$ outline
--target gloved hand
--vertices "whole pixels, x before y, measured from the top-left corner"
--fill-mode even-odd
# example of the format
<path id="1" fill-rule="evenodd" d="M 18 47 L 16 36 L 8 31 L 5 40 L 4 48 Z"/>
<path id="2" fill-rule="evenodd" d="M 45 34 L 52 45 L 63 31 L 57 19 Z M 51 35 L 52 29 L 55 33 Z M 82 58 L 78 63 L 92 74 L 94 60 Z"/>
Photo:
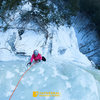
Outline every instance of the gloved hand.
<path id="1" fill-rule="evenodd" d="M 42 60 L 39 59 L 38 61 L 40 62 Z"/>
<path id="2" fill-rule="evenodd" d="M 31 66 L 31 62 L 30 62 L 26 65 L 30 64 Z"/>
<path id="3" fill-rule="evenodd" d="M 37 59 L 39 60 L 35 61 L 37 63 L 38 63 L 42 60 Z"/>

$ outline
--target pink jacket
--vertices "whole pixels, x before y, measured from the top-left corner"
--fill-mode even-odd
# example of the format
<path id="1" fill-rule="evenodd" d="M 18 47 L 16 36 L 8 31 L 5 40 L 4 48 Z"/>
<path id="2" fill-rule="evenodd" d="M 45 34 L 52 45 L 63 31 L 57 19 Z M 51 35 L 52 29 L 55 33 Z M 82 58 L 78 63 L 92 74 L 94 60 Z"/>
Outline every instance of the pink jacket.
<path id="1" fill-rule="evenodd" d="M 34 58 L 35 61 L 42 60 L 42 58 L 41 54 L 38 54 L 36 58 L 34 54 L 33 54 L 31 58 L 31 64 Z"/>

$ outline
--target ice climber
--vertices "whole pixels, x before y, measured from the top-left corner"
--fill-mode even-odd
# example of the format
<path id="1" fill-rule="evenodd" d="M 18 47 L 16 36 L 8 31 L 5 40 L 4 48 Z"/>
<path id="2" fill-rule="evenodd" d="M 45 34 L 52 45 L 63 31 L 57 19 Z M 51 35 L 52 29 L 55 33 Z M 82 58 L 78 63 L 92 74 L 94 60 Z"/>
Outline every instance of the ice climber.
<path id="1" fill-rule="evenodd" d="M 32 65 L 30 64 L 34 61 L 33 60 L 37 62 L 40 62 L 41 60 L 46 61 L 45 57 L 42 57 L 40 53 L 39 54 L 38 50 L 34 50 L 33 53 L 33 54 L 29 63 L 28 64 Z"/>

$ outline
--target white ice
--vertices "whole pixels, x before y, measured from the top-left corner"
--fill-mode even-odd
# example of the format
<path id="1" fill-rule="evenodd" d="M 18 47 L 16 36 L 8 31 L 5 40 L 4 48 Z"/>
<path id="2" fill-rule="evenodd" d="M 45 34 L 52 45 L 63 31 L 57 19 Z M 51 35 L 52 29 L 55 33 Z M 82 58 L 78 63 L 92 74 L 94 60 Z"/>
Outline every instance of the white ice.
<path id="1" fill-rule="evenodd" d="M 19 40 L 18 33 L 17 35 L 17 30 L 9 30 L 5 33 L 0 33 L 0 36 L 2 36 L 2 38 L 0 38 L 0 48 L 7 48 L 11 50 L 9 46 L 6 41 L 7 41 L 11 34 L 15 31 L 16 33 L 16 39 L 15 43 L 16 49 L 19 52 L 24 52 L 28 55 L 32 55 L 34 49 L 38 49 L 40 53 L 46 57 L 47 61 L 38 63 L 35 65 L 27 72 L 18 86 L 13 96 L 12 95 L 12 100 L 33 100 L 32 93 L 33 91 L 48 92 L 59 92 L 62 94 L 58 97 L 39 97 L 39 96 L 35 99 L 40 100 L 100 100 L 99 92 L 100 88 L 98 78 L 100 78 L 99 71 L 98 72 L 94 69 L 94 72 L 91 63 L 86 56 L 81 53 L 80 52 L 78 46 L 77 40 L 75 34 L 74 28 L 73 27 L 69 28 L 64 27 L 66 26 L 61 26 L 58 30 L 56 27 L 50 26 L 51 27 L 47 30 L 49 31 L 49 36 L 47 41 L 45 45 L 45 35 L 41 33 L 38 34 L 32 31 L 25 31 L 25 32 L 22 36 L 22 40 Z M 0 49 L 0 96 L 0 100 L 8 100 L 12 92 L 18 81 L 27 68 L 26 65 L 28 62 L 28 58 L 24 57 L 19 58 L 21 57 L 16 56 L 8 50 L 6 50 Z M 50 50 L 52 50 L 51 55 L 50 54 Z M 50 46 L 52 43 L 52 47 Z M 95 73 L 97 72 L 97 76 Z"/>

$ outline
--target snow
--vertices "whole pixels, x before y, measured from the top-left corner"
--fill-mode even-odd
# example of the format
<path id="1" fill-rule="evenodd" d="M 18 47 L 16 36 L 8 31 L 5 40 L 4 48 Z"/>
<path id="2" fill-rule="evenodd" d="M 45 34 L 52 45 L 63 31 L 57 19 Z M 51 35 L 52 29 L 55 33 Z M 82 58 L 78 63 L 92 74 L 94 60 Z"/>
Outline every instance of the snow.
<path id="1" fill-rule="evenodd" d="M 22 10 L 25 11 L 31 11 L 32 9 L 32 4 L 29 2 L 28 2 L 22 6 Z"/>
<path id="2" fill-rule="evenodd" d="M 13 60 L 17 60 L 19 58 L 17 57 L 12 53 L 11 53 L 7 50 L 3 50 L 5 49 L 1 50 L 0 51 L 0 57 L 1 55 L 0 60 L 2 61 L 6 61 L 11 60 L 9 61 Z"/>
<path id="3" fill-rule="evenodd" d="M 97 84 L 94 78 L 91 74 L 79 67 L 73 63 L 64 59 L 63 58 L 62 63 L 60 63 L 55 59 L 57 59 L 61 60 L 58 57 L 54 59 L 50 58 L 48 58 L 48 62 L 42 62 L 37 64 L 32 67 L 34 69 L 35 67 L 35 71 L 34 72 L 30 69 L 25 75 L 18 86 L 12 98 L 12 99 L 16 100 L 20 100 L 23 98 L 26 100 L 30 99 L 30 100 L 34 99 L 32 96 L 32 92 L 34 91 L 38 91 L 43 92 L 41 91 L 47 92 L 51 92 L 49 91 L 56 92 L 54 91 L 60 92 L 61 96 L 57 97 L 55 97 L 43 98 L 38 96 L 37 99 L 42 100 L 63 100 L 99 100 L 97 85 L 95 84 Z M 3 89 L 7 90 L 1 95 L 0 94 L 0 99 L 3 100 L 4 97 L 6 100 L 8 99 L 21 76 L 20 73 L 24 72 L 24 68 L 25 66 L 21 63 L 27 63 L 23 61 L 24 62 L 15 61 L 11 64 L 13 65 L 8 64 L 9 62 L 10 61 L 3 63 L 4 67 L 4 71 L 1 71 L 1 79 L 3 78 L 3 80 L 1 82 L 0 93 Z M 6 71 L 9 77 L 10 74 L 10 78 L 4 78 L 3 77 L 3 76 Z M 15 68 L 20 70 L 17 72 L 13 69 L 15 69 L 14 65 L 18 65 Z M 7 70 L 9 69 L 6 69 L 10 67 L 10 71 Z M 52 70 L 55 68 L 57 70 Z M 56 73 L 56 76 L 53 74 Z M 22 67 L 22 72 L 21 70 Z M 41 68 L 41 72 L 40 70 Z M 19 71 L 19 75 L 18 73 Z M 16 78 L 15 76 L 16 74 Z"/>
<path id="4" fill-rule="evenodd" d="M 19 58 L 9 51 L 11 51 L 11 48 L 7 41 L 11 38 L 12 34 L 16 33 L 16 38 L 14 42 L 15 46 L 17 52 L 25 52 L 27 56 L 28 55 L 32 55 L 34 49 L 38 49 L 41 54 L 47 56 L 49 56 L 50 54 L 50 49 L 51 51 L 51 55 L 54 56 L 54 57 L 57 56 L 61 57 L 62 60 L 64 58 L 72 61 L 72 60 L 77 63 L 79 62 L 83 65 L 84 65 L 88 64 L 87 65 L 91 66 L 91 62 L 88 60 L 86 56 L 81 53 L 80 53 L 78 45 L 76 35 L 75 37 L 75 32 L 73 27 L 69 28 L 65 26 L 62 26 L 58 28 L 60 29 L 55 28 L 57 27 L 51 26 L 48 28 L 49 34 L 49 35 L 46 45 L 45 43 L 46 39 L 45 38 L 45 34 L 43 34 L 39 32 L 39 33 L 32 31 L 25 31 L 25 32 L 22 36 L 22 40 L 19 40 L 19 38 L 17 30 L 13 29 L 15 30 L 9 30 L 5 33 L 1 33 L 0 36 L 2 36 L 2 38 L 0 40 L 0 48 L 8 48 L 6 49 L 0 49 L 0 56 L 1 56 L 0 60 L 3 61 L 17 60 L 21 59 L 21 60 L 23 59 Z M 52 47 L 49 46 L 52 44 Z"/>
<path id="5" fill-rule="evenodd" d="M 47 81 L 48 79 L 48 77 L 45 77 L 44 80 Z"/>
<path id="6" fill-rule="evenodd" d="M 12 92 L 10 91 L 9 90 L 6 94 L 6 97 L 10 96 Z"/>
<path id="7" fill-rule="evenodd" d="M 40 75 L 43 75 L 44 73 L 44 69 L 43 68 L 39 68 L 40 71 L 39 72 Z"/>
<path id="8" fill-rule="evenodd" d="M 10 53 L 12 52 L 10 46 L 8 45 L 8 41 L 10 37 L 13 33 L 14 32 L 16 32 L 16 30 L 8 30 L 8 31 L 4 33 L 0 33 L 0 37 L 3 37 L 1 38 L 0 39 L 0 61 L 5 61 L 18 60 L 18 57 L 15 56 L 14 53 Z"/>
<path id="9" fill-rule="evenodd" d="M 52 53 L 52 57 L 53 55 L 56 56 L 61 56 L 63 60 L 63 57 L 67 58 L 65 59 L 70 59 L 76 61 L 74 62 L 78 62 L 78 61 L 82 63 L 87 64 L 91 66 L 91 62 L 88 60 L 86 56 L 81 53 L 80 52 L 78 46 L 77 40 L 75 34 L 74 28 L 73 27 L 69 28 L 64 27 L 66 26 L 62 26 L 58 29 L 58 31 L 56 27 L 50 26 L 51 27 L 47 30 L 49 31 L 49 35 L 46 45 L 45 44 L 45 35 L 41 33 L 36 33 L 32 31 L 26 31 L 22 37 L 22 40 L 16 40 L 16 47 L 17 51 L 24 51 L 26 54 L 31 55 L 32 55 L 34 49 L 38 49 L 40 53 L 46 56 L 49 56 L 50 54 L 50 52 L 48 51 L 53 50 L 51 51 Z M 52 48 L 50 48 L 51 40 L 52 42 Z M 51 38 L 51 34 L 53 34 L 52 41 Z"/>
<path id="10" fill-rule="evenodd" d="M 6 79 L 10 79 L 14 77 L 15 76 L 14 73 L 13 73 L 9 71 L 7 71 L 6 75 Z"/>
<path id="11" fill-rule="evenodd" d="M 40 100 L 100 100 L 99 98 L 99 94 L 98 89 L 99 87 L 95 78 L 94 77 L 94 70 L 92 73 L 92 65 L 88 58 L 79 51 L 79 49 L 76 36 L 75 37 L 75 32 L 73 27 L 67 28 L 69 27 L 64 26 L 60 26 L 59 29 L 53 26 L 48 27 L 49 35 L 47 42 L 44 35 L 46 34 L 39 33 L 32 31 L 25 31 L 25 32 L 22 36 L 22 40 L 19 40 L 17 30 L 9 30 L 5 33 L 0 33 L 0 36 L 2 36 L 2 38 L 0 38 L 0 48 L 7 48 L 10 50 L 4 50 L 0 49 L 0 78 L 0 94 L 3 90 L 4 91 L 0 96 L 0 100 L 8 100 L 14 88 L 22 75 L 29 66 L 25 67 L 29 60 L 29 58 L 25 57 L 16 56 L 11 49 L 10 45 L 6 41 L 12 36 L 14 31 L 16 33 L 16 37 L 14 42 L 15 46 L 17 52 L 25 52 L 27 56 L 28 55 L 32 55 L 34 49 L 38 49 L 40 53 L 46 57 L 48 61 L 44 62 L 41 62 L 34 65 L 25 75 L 22 79 L 12 98 L 14 100 L 30 100 L 35 99 L 31 96 L 33 91 L 38 91 L 43 92 L 41 91 L 47 92 L 51 92 L 49 91 L 56 92 L 54 91 L 60 92 L 61 96 L 57 97 L 47 97 L 43 98 L 38 96 L 37 99 Z M 50 49 L 51 51 L 51 56 L 50 53 Z M 96 70 L 95 73 L 97 72 Z"/>
<path id="12" fill-rule="evenodd" d="M 66 82 L 66 88 L 71 88 L 71 84 L 68 82 Z"/>
<path id="13" fill-rule="evenodd" d="M 19 73 L 19 68 L 18 70 L 16 67 L 15 72 Z"/>

